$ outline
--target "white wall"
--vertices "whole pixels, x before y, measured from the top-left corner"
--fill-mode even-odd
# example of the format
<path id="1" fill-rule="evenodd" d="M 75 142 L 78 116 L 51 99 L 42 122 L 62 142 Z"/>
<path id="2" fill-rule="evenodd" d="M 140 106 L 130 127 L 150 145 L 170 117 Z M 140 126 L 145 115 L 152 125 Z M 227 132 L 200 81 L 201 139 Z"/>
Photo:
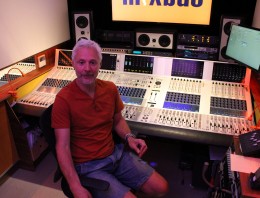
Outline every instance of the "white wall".
<path id="1" fill-rule="evenodd" d="M 70 39 L 69 26 L 69 20 L 67 0 L 0 0 L 0 69 L 15 63 L 23 59 L 50 48 Z"/>

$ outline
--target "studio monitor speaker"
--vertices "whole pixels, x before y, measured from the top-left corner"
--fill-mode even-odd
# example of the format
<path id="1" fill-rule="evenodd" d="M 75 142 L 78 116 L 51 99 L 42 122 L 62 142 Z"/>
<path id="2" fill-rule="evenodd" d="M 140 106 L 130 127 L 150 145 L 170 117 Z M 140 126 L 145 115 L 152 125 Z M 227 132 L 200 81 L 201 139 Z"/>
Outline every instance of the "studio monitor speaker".
<path id="1" fill-rule="evenodd" d="M 227 43 L 231 30 L 232 25 L 237 25 L 241 24 L 242 20 L 242 18 L 240 17 L 234 17 L 222 16 L 221 18 L 220 35 L 221 37 L 219 51 L 219 60 L 222 61 L 230 62 L 234 62 L 233 60 L 229 59 L 226 55 L 226 51 Z"/>
<path id="2" fill-rule="evenodd" d="M 174 37 L 174 33 L 172 32 L 160 32 L 142 31 L 136 31 L 136 47 L 147 48 L 166 49 L 173 49 Z"/>
<path id="3" fill-rule="evenodd" d="M 74 30 L 74 34 L 75 42 L 82 38 L 88 39 L 92 39 L 93 24 L 92 13 L 91 11 L 88 11 L 84 12 L 77 12 L 73 13 Z"/>

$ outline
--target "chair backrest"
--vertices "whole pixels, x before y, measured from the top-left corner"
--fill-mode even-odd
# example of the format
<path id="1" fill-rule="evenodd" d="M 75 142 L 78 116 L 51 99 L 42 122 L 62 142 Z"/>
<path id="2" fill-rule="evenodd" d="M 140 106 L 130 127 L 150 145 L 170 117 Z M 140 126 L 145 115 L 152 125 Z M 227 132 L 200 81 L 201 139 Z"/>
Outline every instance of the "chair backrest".
<path id="1" fill-rule="evenodd" d="M 49 148 L 54 156 L 57 161 L 56 149 L 55 146 L 56 142 L 56 138 L 55 135 L 54 130 L 51 126 L 51 120 L 52 106 L 54 105 L 51 105 L 45 110 L 44 111 L 40 117 L 39 123 L 44 136 L 49 146 Z M 57 168 L 54 175 L 53 181 L 56 182 L 62 178 L 62 176 L 63 176 L 58 164 L 57 163 Z"/>
<path id="2" fill-rule="evenodd" d="M 40 117 L 40 126 L 44 136 L 51 150 L 55 157 L 56 159 L 56 152 L 55 148 L 56 140 L 54 130 L 51 126 L 51 118 L 52 106 L 54 105 L 51 105 L 45 110 L 44 111 Z"/>

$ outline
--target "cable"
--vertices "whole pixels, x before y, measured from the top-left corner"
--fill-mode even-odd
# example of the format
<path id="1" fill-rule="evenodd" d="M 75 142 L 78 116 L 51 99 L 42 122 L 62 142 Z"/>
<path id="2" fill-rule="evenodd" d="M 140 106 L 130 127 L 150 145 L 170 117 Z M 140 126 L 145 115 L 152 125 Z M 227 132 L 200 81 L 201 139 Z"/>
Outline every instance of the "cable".
<path id="1" fill-rule="evenodd" d="M 9 75 L 11 74 L 9 74 L 11 70 L 16 69 L 21 73 L 22 77 L 24 77 L 24 73 L 18 68 L 14 67 L 10 69 L 9 69 L 6 75 L 7 80 L 9 85 L 10 85 L 10 91 L 9 89 L 8 94 L 10 94 L 15 100 L 16 102 L 17 96 L 17 92 L 13 87 L 11 83 L 10 76 Z"/>
<path id="2" fill-rule="evenodd" d="M 252 121 L 253 114 L 255 113 L 256 109 L 259 109 L 260 104 L 256 105 L 252 112 L 249 116 L 246 117 L 247 120 Z M 260 129 L 260 126 L 258 126 L 260 122 L 259 120 L 258 122 L 255 126 L 251 126 L 252 129 Z"/>
<path id="3" fill-rule="evenodd" d="M 202 178 L 205 183 L 211 188 L 225 193 L 231 194 L 233 193 L 229 190 L 222 188 L 217 187 L 210 183 L 206 178 L 206 173 L 208 169 L 209 165 L 209 162 L 204 162 L 204 165 L 202 171 Z"/>
<path id="4" fill-rule="evenodd" d="M 68 62 L 72 64 L 72 62 L 71 58 L 69 58 L 62 50 L 58 51 L 66 58 Z"/>
<path id="5" fill-rule="evenodd" d="M 202 178 L 205 183 L 211 188 L 214 188 L 214 185 L 209 182 L 206 178 L 206 173 L 208 169 L 209 165 L 209 163 L 208 162 L 204 162 L 204 164 L 202 172 Z"/>

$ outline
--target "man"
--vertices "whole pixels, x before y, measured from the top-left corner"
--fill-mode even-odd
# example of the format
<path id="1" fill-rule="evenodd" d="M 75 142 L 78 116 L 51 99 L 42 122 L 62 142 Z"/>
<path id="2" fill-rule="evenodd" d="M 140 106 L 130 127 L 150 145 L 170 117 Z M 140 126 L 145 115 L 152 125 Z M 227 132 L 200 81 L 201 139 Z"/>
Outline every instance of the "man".
<path id="1" fill-rule="evenodd" d="M 89 198 L 93 197 L 108 198 L 132 198 L 136 197 L 130 190 L 139 190 L 149 195 L 157 197 L 163 196 L 168 190 L 168 185 L 165 179 L 143 161 L 139 158 L 146 152 L 147 148 L 145 141 L 136 138 L 131 132 L 125 120 L 122 116 L 121 111 L 124 106 L 114 83 L 97 79 L 98 72 L 101 66 L 102 56 L 101 49 L 97 43 L 91 40 L 81 39 L 74 47 L 72 53 L 72 63 L 76 73 L 77 77 L 74 81 L 60 91 L 57 95 L 53 106 L 52 115 L 52 126 L 55 130 L 56 140 L 56 149 L 58 162 L 74 196 L 78 198 Z M 90 192 L 81 186 L 78 175 L 84 175 L 95 178 L 106 180 L 111 184 L 107 191 L 98 191 L 93 190 Z M 112 133 L 113 128 L 119 136 L 127 142 L 129 146 L 137 155 L 132 152 L 123 151 L 122 144 L 114 144 Z"/>

